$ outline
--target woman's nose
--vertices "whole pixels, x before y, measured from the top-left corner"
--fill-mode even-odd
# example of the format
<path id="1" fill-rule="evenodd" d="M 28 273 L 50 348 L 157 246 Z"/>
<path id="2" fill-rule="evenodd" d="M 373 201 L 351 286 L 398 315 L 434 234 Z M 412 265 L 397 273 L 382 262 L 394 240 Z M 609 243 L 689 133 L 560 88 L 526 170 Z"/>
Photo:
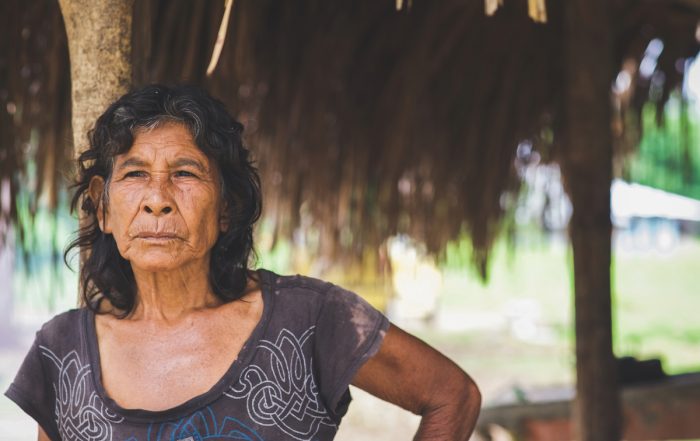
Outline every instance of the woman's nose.
<path id="1" fill-rule="evenodd" d="M 155 204 L 149 203 L 144 205 L 144 209 L 147 213 L 156 215 L 165 214 L 172 212 L 172 206 L 165 204 Z"/>
<path id="2" fill-rule="evenodd" d="M 161 215 L 165 215 L 173 212 L 175 206 L 169 194 L 167 187 L 167 182 L 157 182 L 160 180 L 154 180 L 149 189 L 149 193 L 143 203 L 143 210 L 149 214 L 153 214 L 157 216 Z"/>

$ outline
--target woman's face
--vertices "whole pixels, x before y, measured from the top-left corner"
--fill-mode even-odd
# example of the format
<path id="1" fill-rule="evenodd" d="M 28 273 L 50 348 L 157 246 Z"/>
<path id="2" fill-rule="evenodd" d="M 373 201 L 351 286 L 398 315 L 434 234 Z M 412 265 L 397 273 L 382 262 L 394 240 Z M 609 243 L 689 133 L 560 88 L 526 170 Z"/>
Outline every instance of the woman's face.
<path id="1" fill-rule="evenodd" d="M 188 129 L 179 124 L 167 124 L 156 129 L 138 132 L 129 151 L 116 157 L 108 189 L 106 215 L 102 216 L 101 207 L 97 211 L 101 230 L 113 235 L 121 255 L 130 262 L 134 270 L 155 271 L 167 271 L 195 264 L 208 263 L 210 252 L 225 224 L 221 219 L 222 207 L 219 176 L 216 168 L 196 145 Z M 93 201 L 98 200 L 104 183 L 101 178 L 95 178 L 91 184 L 90 193 Z"/>

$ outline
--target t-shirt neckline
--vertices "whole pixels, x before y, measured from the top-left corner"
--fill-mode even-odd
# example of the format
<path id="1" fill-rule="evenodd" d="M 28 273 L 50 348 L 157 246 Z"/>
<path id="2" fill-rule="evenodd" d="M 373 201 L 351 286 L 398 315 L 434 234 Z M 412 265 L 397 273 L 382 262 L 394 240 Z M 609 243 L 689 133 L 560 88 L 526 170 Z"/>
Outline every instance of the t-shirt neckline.
<path id="1" fill-rule="evenodd" d="M 272 294 L 274 274 L 264 269 L 258 269 L 263 303 L 263 312 L 259 321 L 240 350 L 238 355 L 221 378 L 207 391 L 171 408 L 157 411 L 153 410 L 124 408 L 107 395 L 102 383 L 101 372 L 101 364 L 95 324 L 95 313 L 88 308 L 84 308 L 83 319 L 83 329 L 87 343 L 89 360 L 91 365 L 93 386 L 103 403 L 118 417 L 122 417 L 128 421 L 144 423 L 154 423 L 182 418 L 212 403 L 222 396 L 238 379 L 243 368 L 248 365 L 257 350 L 258 344 L 264 335 L 272 313 L 274 298 Z"/>

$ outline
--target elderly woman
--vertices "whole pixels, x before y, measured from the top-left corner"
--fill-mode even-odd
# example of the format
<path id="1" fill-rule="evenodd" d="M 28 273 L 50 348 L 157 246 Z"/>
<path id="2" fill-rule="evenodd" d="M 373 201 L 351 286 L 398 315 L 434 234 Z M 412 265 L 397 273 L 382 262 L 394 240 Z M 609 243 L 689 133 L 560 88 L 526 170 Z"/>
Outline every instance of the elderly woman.
<path id="1" fill-rule="evenodd" d="M 85 307 L 60 314 L 42 327 L 7 395 L 39 423 L 39 440 L 154 440 L 190 441 L 208 439 L 264 440 L 332 440 L 350 401 L 350 383 L 423 417 L 415 440 L 468 440 L 480 406 L 480 394 L 470 377 L 443 355 L 396 327 L 357 295 L 326 282 L 299 276 L 289 277 L 247 267 L 253 244 L 252 230 L 261 210 L 259 177 L 241 140 L 242 126 L 231 118 L 221 103 L 196 88 L 149 86 L 122 96 L 98 119 L 90 136 L 90 148 L 79 157 L 79 177 L 72 207 L 80 206 L 86 222 L 69 248 L 87 251 L 80 275 Z"/>

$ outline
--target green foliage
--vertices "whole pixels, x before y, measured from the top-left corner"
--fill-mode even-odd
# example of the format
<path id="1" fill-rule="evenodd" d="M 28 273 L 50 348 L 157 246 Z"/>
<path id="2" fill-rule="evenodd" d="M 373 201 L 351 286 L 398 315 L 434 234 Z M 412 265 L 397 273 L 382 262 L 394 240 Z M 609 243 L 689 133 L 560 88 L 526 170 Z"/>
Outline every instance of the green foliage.
<path id="1" fill-rule="evenodd" d="M 41 204 L 34 214 L 21 213 L 18 217 L 26 236 L 25 240 L 17 243 L 15 249 L 15 272 L 13 281 L 16 301 L 24 307 L 40 311 L 55 311 L 77 305 L 77 277 L 78 261 L 77 254 L 71 263 L 73 272 L 64 265 L 62 253 L 78 226 L 77 219 L 71 216 L 68 209 L 67 194 L 62 194 L 58 209 L 52 212 Z M 25 193 L 19 193 L 19 198 L 25 197 Z"/>
<path id="2" fill-rule="evenodd" d="M 656 106 L 655 102 L 646 104 L 642 112 L 642 123 L 643 135 L 637 151 L 626 160 L 623 177 L 634 182 L 700 200 L 700 122 L 693 108 L 677 96 L 673 96 L 665 107 L 661 124 L 658 123 Z"/>

